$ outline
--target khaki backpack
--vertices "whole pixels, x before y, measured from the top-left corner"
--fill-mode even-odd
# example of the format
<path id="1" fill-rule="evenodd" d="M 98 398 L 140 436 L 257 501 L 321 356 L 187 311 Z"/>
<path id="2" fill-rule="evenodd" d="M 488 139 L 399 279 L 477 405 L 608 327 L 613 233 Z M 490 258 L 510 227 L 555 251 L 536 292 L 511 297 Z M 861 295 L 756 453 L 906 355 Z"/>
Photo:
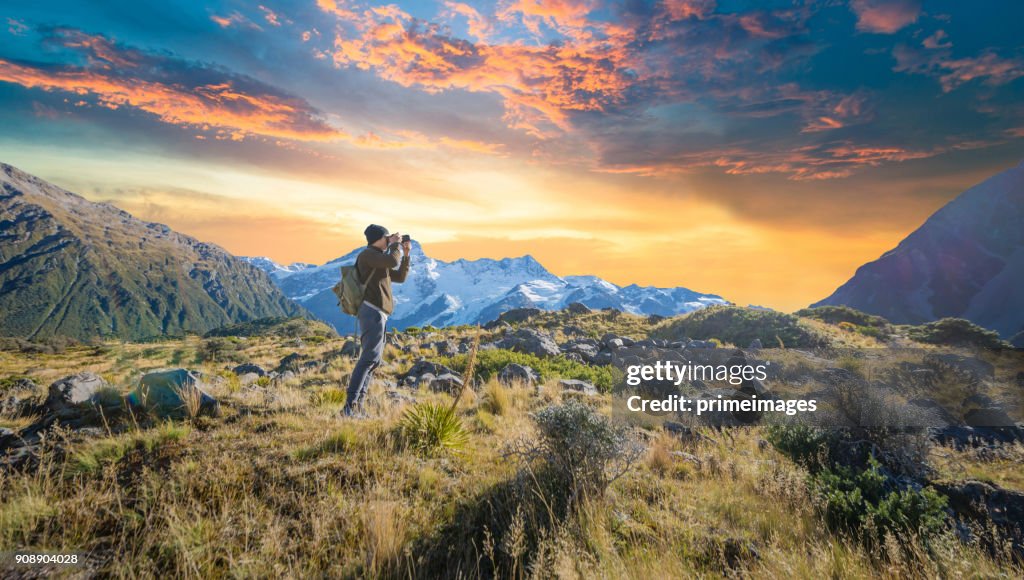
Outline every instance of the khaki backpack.
<path id="1" fill-rule="evenodd" d="M 355 265 L 341 266 L 341 279 L 332 289 L 338 300 L 338 305 L 344 313 L 355 316 L 357 315 L 360 306 L 364 300 L 365 293 L 372 276 L 368 276 L 365 283 L 359 281 L 359 275 Z"/>

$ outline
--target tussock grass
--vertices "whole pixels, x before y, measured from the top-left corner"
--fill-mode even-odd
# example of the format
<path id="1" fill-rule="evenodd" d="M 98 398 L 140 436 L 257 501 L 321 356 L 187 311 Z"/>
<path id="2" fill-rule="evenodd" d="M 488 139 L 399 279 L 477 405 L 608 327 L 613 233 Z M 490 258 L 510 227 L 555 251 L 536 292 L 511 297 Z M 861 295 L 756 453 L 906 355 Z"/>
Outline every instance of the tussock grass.
<path id="1" fill-rule="evenodd" d="M 538 388 L 505 387 L 489 381 L 466 391 L 454 409 L 452 396 L 398 388 L 416 404 L 388 398 L 384 386 L 409 367 L 415 356 L 388 345 L 387 363 L 375 375 L 368 402 L 370 420 L 354 421 L 337 417 L 336 406 L 352 361 L 339 357 L 324 372 L 301 375 L 288 383 L 235 389 L 228 376 L 208 386 L 224 405 L 221 417 L 190 422 L 112 425 L 114 435 L 53 434 L 45 441 L 39 464 L 28 470 L 0 472 L 0 543 L 4 548 L 88 552 L 96 563 L 91 573 L 105 577 L 582 577 L 631 578 L 676 577 L 827 578 L 1021 577 L 1021 566 L 956 541 L 920 546 L 911 537 L 905 551 L 876 550 L 828 529 L 821 517 L 805 470 L 760 441 L 767 435 L 757 428 L 722 431 L 699 429 L 702 439 L 684 442 L 649 423 L 646 453 L 599 497 L 582 497 L 567 508 L 563 492 L 547 483 L 540 463 L 524 463 L 506 454 L 508 442 L 538 438 L 534 414 L 563 400 L 555 378 L 546 378 Z M 104 348 L 68 347 L 63 354 L 26 354 L 0 351 L 0 376 L 30 375 L 42 394 L 51 381 L 83 370 L 118 375 L 120 387 L 131 386 L 145 368 L 192 363 L 204 340 L 192 338 L 145 345 L 111 343 Z M 451 412 L 466 434 L 458 453 L 424 452 L 402 435 L 402 416 L 424 405 Z M 1020 490 L 1018 455 L 998 458 L 939 450 L 949 455 L 932 459 L 944 478 L 983 477 Z M 573 324 L 598 337 L 608 331 L 641 339 L 653 326 L 641 317 L 596 312 L 572 317 L 542 315 L 539 322 L 561 339 L 563 326 Z M 231 357 L 271 368 L 297 347 L 278 337 L 255 336 L 232 346 Z M 328 337 L 301 350 L 313 358 L 341 347 L 345 339 Z M 213 378 L 233 364 L 220 357 L 195 366 Z M 605 394 L 591 399 L 601 414 L 609 414 L 613 399 Z M 474 329 L 434 332 L 439 336 L 471 337 Z M 874 340 L 821 322 L 833 332 Z M 864 362 L 864 374 L 875 377 L 874 362 Z"/>

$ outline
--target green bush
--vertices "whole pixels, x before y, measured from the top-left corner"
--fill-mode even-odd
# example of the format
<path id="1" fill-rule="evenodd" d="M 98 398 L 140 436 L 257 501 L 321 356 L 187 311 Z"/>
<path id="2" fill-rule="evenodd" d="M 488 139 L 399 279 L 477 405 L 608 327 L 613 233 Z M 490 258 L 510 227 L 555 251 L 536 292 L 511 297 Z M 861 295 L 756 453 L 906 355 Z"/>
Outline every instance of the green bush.
<path id="1" fill-rule="evenodd" d="M 829 453 L 831 437 L 827 431 L 803 424 L 786 424 L 767 426 L 766 438 L 776 449 L 813 474 L 817 474 L 830 463 Z"/>
<path id="2" fill-rule="evenodd" d="M 791 347 L 810 348 L 828 346 L 827 339 L 802 325 L 796 316 L 779 312 L 732 306 L 713 306 L 698 310 L 681 317 L 671 319 L 658 327 L 651 333 L 652 337 L 673 340 L 688 338 L 704 340 L 716 339 L 744 347 L 756 339 L 766 347 Z"/>
<path id="3" fill-rule="evenodd" d="M 542 381 L 554 378 L 576 379 L 590 382 L 603 393 L 611 392 L 613 380 L 611 367 L 600 367 L 590 366 L 560 357 L 541 358 L 527 353 L 520 353 L 505 349 L 488 349 L 478 351 L 474 376 L 483 382 L 487 381 L 496 376 L 508 364 L 515 363 L 531 367 L 539 374 Z M 442 363 L 460 372 L 464 372 L 468 356 L 464 353 L 456 356 L 441 358 Z"/>
<path id="4" fill-rule="evenodd" d="M 879 462 L 871 457 L 867 470 L 859 470 L 845 466 L 825 469 L 813 478 L 814 488 L 822 498 L 825 521 L 833 529 L 859 535 L 864 539 L 881 542 L 888 532 L 903 538 L 907 533 L 914 534 L 922 541 L 926 542 L 946 529 L 946 499 L 930 487 L 921 490 L 905 489 L 895 489 L 881 470 Z"/>
<path id="5" fill-rule="evenodd" d="M 985 329 L 967 320 L 959 318 L 944 318 L 937 321 L 922 325 L 909 327 L 907 331 L 909 337 L 914 340 L 925 343 L 982 348 L 991 348 L 996 349 L 1009 348 L 1009 344 L 1002 340 L 996 332 Z"/>
<path id="6" fill-rule="evenodd" d="M 880 338 L 886 338 L 891 335 L 893 329 L 891 323 L 883 317 L 868 314 L 846 306 L 820 306 L 800 310 L 794 313 L 795 316 L 813 319 L 829 324 L 836 325 L 847 330 L 852 330 L 871 337 Z"/>
<path id="7" fill-rule="evenodd" d="M 469 434 L 451 406 L 446 404 L 421 403 L 413 406 L 404 413 L 399 423 L 399 431 L 409 447 L 425 455 L 433 455 L 443 453 L 459 453 L 468 441 Z"/>
<path id="8" fill-rule="evenodd" d="M 601 496 L 613 480 L 630 468 L 635 457 L 625 430 L 612 424 L 611 420 L 583 402 L 570 400 L 562 405 L 553 405 L 539 411 L 534 417 L 540 433 L 540 440 L 531 454 L 543 460 L 551 475 L 571 491 L 572 497 L 583 495 L 590 497 Z"/>
<path id="9" fill-rule="evenodd" d="M 333 328 L 322 322 L 301 317 L 267 317 L 228 325 L 211 330 L 204 335 L 205 338 L 238 336 L 243 337 L 270 336 L 286 338 L 303 338 L 308 341 L 311 337 L 318 337 L 322 339 L 333 338 L 338 336 Z"/>

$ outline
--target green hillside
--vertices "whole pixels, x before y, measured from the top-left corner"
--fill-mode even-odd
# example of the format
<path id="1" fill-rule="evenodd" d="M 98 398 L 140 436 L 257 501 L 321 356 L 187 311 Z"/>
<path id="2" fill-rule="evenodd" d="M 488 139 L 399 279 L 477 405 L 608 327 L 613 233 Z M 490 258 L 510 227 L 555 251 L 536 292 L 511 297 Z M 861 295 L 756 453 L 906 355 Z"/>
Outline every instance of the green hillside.
<path id="1" fill-rule="evenodd" d="M 5 164 L 0 164 L 0 312 L 0 335 L 37 339 L 60 335 L 81 339 L 105 336 L 134 339 L 191 332 L 200 333 L 227 324 L 271 316 L 296 316 L 304 311 L 282 294 L 264 273 L 215 246 L 178 233 L 163 225 L 141 221 L 110 205 L 94 203 Z"/>

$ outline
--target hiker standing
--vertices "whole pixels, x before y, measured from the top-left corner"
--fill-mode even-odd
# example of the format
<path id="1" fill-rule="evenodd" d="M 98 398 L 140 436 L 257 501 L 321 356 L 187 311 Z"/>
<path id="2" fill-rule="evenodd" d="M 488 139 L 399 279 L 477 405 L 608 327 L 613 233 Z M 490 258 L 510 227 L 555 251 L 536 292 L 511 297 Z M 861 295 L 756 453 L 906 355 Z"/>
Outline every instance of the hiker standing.
<path id="1" fill-rule="evenodd" d="M 365 286 L 362 303 L 358 307 L 357 316 L 361 347 L 361 352 L 353 370 L 347 391 L 347 399 L 343 412 L 347 416 L 362 415 L 362 407 L 373 371 L 380 365 L 384 348 L 385 326 L 388 316 L 393 312 L 394 304 L 391 282 L 401 283 L 405 281 L 410 267 L 410 255 L 411 243 L 408 236 L 402 237 L 399 233 L 392 234 L 383 226 L 371 224 L 364 231 L 368 246 L 357 256 L 355 267 L 360 283 Z"/>

